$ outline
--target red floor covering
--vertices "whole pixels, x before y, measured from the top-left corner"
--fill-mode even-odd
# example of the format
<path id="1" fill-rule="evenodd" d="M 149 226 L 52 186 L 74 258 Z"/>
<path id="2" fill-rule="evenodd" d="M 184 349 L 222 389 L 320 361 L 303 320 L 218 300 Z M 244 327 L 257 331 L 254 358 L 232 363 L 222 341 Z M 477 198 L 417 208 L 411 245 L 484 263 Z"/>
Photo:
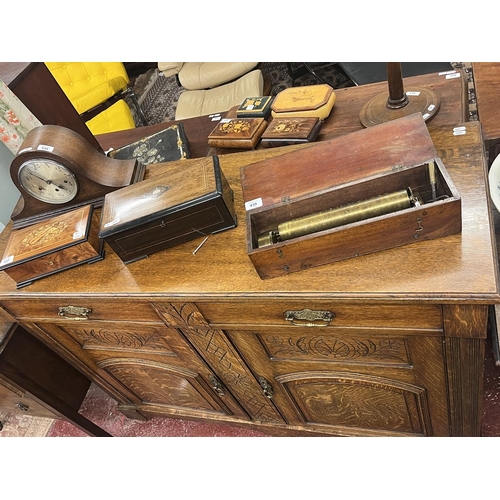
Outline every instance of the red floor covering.
<path id="1" fill-rule="evenodd" d="M 116 403 L 97 387 L 92 385 L 82 405 L 80 412 L 95 423 L 115 437 L 211 437 L 257 437 L 266 435 L 259 432 L 238 427 L 222 424 L 194 422 L 185 420 L 162 418 L 155 418 L 145 422 L 129 419 L 116 410 Z M 491 340 L 489 337 L 486 346 L 483 400 L 482 437 L 493 437 L 500 436 L 500 366 L 495 365 Z M 60 420 L 55 422 L 46 436 L 51 437 L 82 437 L 87 435 L 66 421 Z"/>

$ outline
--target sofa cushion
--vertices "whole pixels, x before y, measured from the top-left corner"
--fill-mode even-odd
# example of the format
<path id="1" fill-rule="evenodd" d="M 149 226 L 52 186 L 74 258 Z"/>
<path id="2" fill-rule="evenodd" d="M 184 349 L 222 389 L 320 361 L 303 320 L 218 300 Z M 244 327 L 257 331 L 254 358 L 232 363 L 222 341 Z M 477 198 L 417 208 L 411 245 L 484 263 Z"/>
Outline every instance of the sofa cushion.
<path id="1" fill-rule="evenodd" d="M 183 64 L 182 68 L 178 75 L 179 81 L 184 88 L 188 90 L 197 90 L 213 88 L 232 81 L 240 77 L 254 69 L 259 64 L 256 62 L 188 62 Z"/>
<path id="2" fill-rule="evenodd" d="M 212 89 L 204 90 L 192 90 L 184 91 L 180 96 L 177 105 L 175 119 L 179 120 L 199 116 L 207 115 L 228 110 L 233 106 L 241 104 L 246 97 L 259 96 L 263 94 L 264 80 L 261 70 L 254 70 L 235 81 Z"/>
<path id="3" fill-rule="evenodd" d="M 130 108 L 124 100 L 118 100 L 117 102 L 97 115 L 86 123 L 91 132 L 96 135 L 135 128 L 135 123 Z"/>

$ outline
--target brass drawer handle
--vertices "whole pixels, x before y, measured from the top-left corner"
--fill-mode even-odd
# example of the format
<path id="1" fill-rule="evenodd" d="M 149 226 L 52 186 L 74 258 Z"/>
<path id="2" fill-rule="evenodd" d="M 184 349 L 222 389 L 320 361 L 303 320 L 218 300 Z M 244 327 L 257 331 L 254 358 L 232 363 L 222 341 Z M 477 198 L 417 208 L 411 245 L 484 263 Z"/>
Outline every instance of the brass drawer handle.
<path id="1" fill-rule="evenodd" d="M 335 313 L 328 311 L 314 311 L 310 309 L 305 309 L 298 311 L 286 311 L 284 314 L 286 320 L 291 322 L 294 326 L 317 327 L 321 327 L 328 326 L 335 316 Z"/>
<path id="2" fill-rule="evenodd" d="M 87 320 L 89 315 L 93 310 L 88 308 L 83 307 L 73 306 L 69 305 L 69 306 L 58 307 L 58 315 L 62 316 L 67 319 L 74 320 Z"/>

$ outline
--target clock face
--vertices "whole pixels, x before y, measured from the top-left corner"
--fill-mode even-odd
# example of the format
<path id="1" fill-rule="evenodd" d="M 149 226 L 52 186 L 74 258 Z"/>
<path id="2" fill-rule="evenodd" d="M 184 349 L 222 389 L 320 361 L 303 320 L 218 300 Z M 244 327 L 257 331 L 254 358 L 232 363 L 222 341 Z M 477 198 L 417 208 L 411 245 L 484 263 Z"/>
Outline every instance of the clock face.
<path id="1" fill-rule="evenodd" d="M 23 163 L 19 168 L 18 175 L 21 186 L 32 196 L 40 201 L 52 204 L 62 204 L 71 201 L 78 194 L 78 181 L 74 174 L 66 167 L 55 161 L 48 159 L 33 159 Z"/>

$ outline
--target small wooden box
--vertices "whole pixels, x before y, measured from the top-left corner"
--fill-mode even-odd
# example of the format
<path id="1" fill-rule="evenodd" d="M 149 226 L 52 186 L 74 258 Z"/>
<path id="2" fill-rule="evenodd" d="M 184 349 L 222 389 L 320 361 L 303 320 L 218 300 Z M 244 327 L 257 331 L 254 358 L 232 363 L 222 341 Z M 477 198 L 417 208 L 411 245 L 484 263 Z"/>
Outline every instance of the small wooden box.
<path id="1" fill-rule="evenodd" d="M 270 123 L 261 138 L 261 145 L 264 147 L 270 147 L 299 144 L 310 142 L 314 142 L 318 136 L 322 126 L 323 121 L 316 117 L 312 117 L 304 118 L 299 117 L 295 118 L 274 118 Z"/>
<path id="2" fill-rule="evenodd" d="M 93 211 L 91 204 L 24 228 L 12 231 L 9 238 L 0 267 L 7 274 L 17 283 L 17 289 L 30 284 L 36 280 L 82 264 L 95 262 L 103 259 L 103 242 L 98 238 L 99 218 Z"/>
<path id="3" fill-rule="evenodd" d="M 124 146 L 108 152 L 109 157 L 117 159 L 137 159 L 138 162 L 146 166 L 152 164 L 187 159 L 190 157 L 188 140 L 186 136 L 182 122 L 180 122 L 161 131 Z"/>
<path id="4" fill-rule="evenodd" d="M 250 118 L 254 117 L 261 118 L 266 118 L 270 115 L 273 98 L 272 96 L 260 96 L 258 97 L 247 97 L 237 109 L 237 118 L 243 118 L 245 117 Z"/>
<path id="5" fill-rule="evenodd" d="M 216 126 L 212 132 L 208 135 L 208 146 L 216 148 L 254 149 L 268 125 L 266 120 L 262 118 L 223 118 Z"/>
<path id="6" fill-rule="evenodd" d="M 322 120 L 326 119 L 330 114 L 335 103 L 336 99 L 336 95 L 332 87 L 326 84 L 320 84 L 307 86 L 290 87 L 279 92 L 275 98 L 271 106 L 271 115 L 276 118 L 293 117 L 317 117 Z"/>
<path id="7" fill-rule="evenodd" d="M 246 212 L 247 252 L 260 277 L 266 279 L 411 243 L 445 236 L 461 232 L 461 199 L 435 149 L 421 114 L 417 114 L 372 127 L 338 138 L 314 144 L 307 148 L 242 167 L 241 176 Z M 266 237 L 289 221 L 299 221 L 338 209 L 345 211 L 357 209 L 361 201 L 376 199 L 377 203 L 391 193 L 408 192 L 408 188 L 420 197 L 416 206 L 397 208 L 390 213 L 374 214 L 366 211 L 363 218 L 332 227 L 321 228 L 311 233 L 298 235 L 284 241 Z M 434 198 L 431 181 L 436 178 Z"/>
<path id="8" fill-rule="evenodd" d="M 233 192 L 220 168 L 218 156 L 197 159 L 190 159 L 158 164 L 150 166 L 149 175 L 144 181 L 113 192 L 105 196 L 99 234 L 126 264 L 143 258 L 151 254 L 205 235 L 214 234 L 235 227 L 237 223 L 233 203 Z"/>

